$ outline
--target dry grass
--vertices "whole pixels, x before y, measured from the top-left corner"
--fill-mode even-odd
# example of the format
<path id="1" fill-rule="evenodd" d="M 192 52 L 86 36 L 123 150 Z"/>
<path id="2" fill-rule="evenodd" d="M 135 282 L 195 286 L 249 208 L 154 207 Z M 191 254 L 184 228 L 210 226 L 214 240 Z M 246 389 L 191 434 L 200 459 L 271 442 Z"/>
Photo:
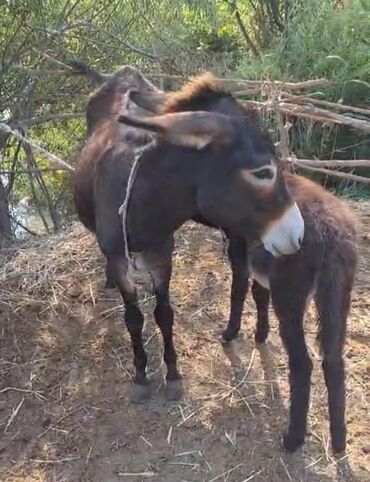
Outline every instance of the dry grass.
<path id="1" fill-rule="evenodd" d="M 129 400 L 132 366 L 129 338 L 120 320 L 122 308 L 118 296 L 109 301 L 103 293 L 103 264 L 93 238 L 77 225 L 68 233 L 27 243 L 17 249 L 2 252 L 0 275 L 0 461 L 0 479 L 6 481 L 93 481 L 155 480 L 165 482 L 190 481 L 227 482 L 370 480 L 369 358 L 368 351 L 370 319 L 370 235 L 363 231 L 360 266 L 349 327 L 347 351 L 348 393 L 348 454 L 342 461 L 334 460 L 328 447 L 328 432 L 326 396 L 315 341 L 315 327 L 310 313 L 307 325 L 308 342 L 315 366 L 310 415 L 310 434 L 303 450 L 291 456 L 280 450 L 279 435 L 286 424 L 288 388 L 286 362 L 274 321 L 269 343 L 260 349 L 254 346 L 252 336 L 255 314 L 252 303 L 246 303 L 243 333 L 233 345 L 225 349 L 218 343 L 218 335 L 227 319 L 230 272 L 222 259 L 220 234 L 189 223 L 179 232 L 172 289 L 176 318 L 176 340 L 182 372 L 186 375 L 186 396 L 181 403 L 169 404 L 163 398 L 161 340 L 152 320 L 153 299 L 143 294 L 141 303 L 148 320 L 145 332 L 154 397 L 144 406 L 132 405 Z M 368 230 L 370 205 L 358 204 Z"/>

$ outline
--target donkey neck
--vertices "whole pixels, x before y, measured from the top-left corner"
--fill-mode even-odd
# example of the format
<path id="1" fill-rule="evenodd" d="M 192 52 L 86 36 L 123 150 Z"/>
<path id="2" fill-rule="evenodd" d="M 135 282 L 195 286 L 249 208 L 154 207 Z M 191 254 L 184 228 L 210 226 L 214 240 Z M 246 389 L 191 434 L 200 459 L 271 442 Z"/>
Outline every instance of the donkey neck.
<path id="1" fill-rule="evenodd" d="M 127 222 L 129 247 L 132 252 L 139 252 L 147 250 L 169 238 L 183 223 L 196 217 L 198 213 L 196 199 L 197 179 L 203 156 L 198 152 L 192 149 L 185 149 L 174 147 L 156 145 L 144 152 L 140 160 L 128 207 Z"/>

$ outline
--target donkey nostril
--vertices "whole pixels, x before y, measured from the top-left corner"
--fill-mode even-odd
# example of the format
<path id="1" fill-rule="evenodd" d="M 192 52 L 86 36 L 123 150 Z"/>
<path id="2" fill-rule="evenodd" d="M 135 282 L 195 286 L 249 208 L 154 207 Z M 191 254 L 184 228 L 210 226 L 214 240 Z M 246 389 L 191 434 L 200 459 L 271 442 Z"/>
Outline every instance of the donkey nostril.
<path id="1" fill-rule="evenodd" d="M 300 247 L 303 241 L 303 238 L 301 237 L 299 237 L 298 240 L 298 244 Z"/>

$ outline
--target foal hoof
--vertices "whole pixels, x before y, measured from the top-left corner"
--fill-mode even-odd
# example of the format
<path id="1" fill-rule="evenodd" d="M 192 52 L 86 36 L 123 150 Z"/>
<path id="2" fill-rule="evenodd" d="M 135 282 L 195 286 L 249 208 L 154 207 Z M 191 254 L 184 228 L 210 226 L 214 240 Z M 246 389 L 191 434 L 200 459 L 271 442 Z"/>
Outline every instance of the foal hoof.
<path id="1" fill-rule="evenodd" d="M 268 332 L 264 331 L 256 331 L 255 334 L 254 339 L 255 337 L 255 343 L 258 344 L 262 344 L 266 343 L 267 338 L 268 336 Z"/>
<path id="2" fill-rule="evenodd" d="M 228 329 L 224 330 L 220 338 L 220 342 L 223 344 L 225 344 L 229 343 L 235 339 L 238 333 Z"/>
<path id="3" fill-rule="evenodd" d="M 304 441 L 304 437 L 299 437 L 293 436 L 289 434 L 284 434 L 282 443 L 284 448 L 287 452 L 292 453 L 294 452 L 303 445 Z"/>
<path id="4" fill-rule="evenodd" d="M 181 399 L 184 393 L 182 379 L 179 379 L 175 380 L 169 380 L 166 382 L 165 393 L 166 399 L 170 401 L 177 401 Z"/>
<path id="5" fill-rule="evenodd" d="M 149 399 L 151 395 L 151 388 L 149 383 L 144 385 L 138 384 L 134 384 L 132 391 L 131 398 L 134 403 L 143 403 Z"/>

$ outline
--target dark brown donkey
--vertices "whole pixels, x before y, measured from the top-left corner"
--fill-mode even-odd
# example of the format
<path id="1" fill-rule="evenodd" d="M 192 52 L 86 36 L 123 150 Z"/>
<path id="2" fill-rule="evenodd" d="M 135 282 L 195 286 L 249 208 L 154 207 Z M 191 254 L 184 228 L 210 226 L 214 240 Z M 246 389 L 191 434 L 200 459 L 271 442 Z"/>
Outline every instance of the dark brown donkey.
<path id="1" fill-rule="evenodd" d="M 107 259 L 108 269 L 123 297 L 125 308 L 125 320 L 132 342 L 136 371 L 133 395 L 134 400 L 144 400 L 150 393 L 146 371 L 147 359 L 142 340 L 143 316 L 139 308 L 136 289 L 129 276 L 129 265 L 124 255 L 124 242 L 121 216 L 117 213 L 125 195 L 126 187 L 135 156 L 140 155 L 136 178 L 131 191 L 127 214 L 128 247 L 131 253 L 140 253 L 139 261 L 151 274 L 157 302 L 154 317 L 162 333 L 164 342 L 164 357 L 167 367 L 166 395 L 170 399 L 178 399 L 182 393 L 181 377 L 177 369 L 176 354 L 173 344 L 173 313 L 169 298 L 174 233 L 186 220 L 192 220 L 223 229 L 230 238 L 230 256 L 233 268 L 233 278 L 230 319 L 234 325 L 239 323 L 248 279 L 247 256 L 245 239 L 260 239 L 268 251 L 276 255 L 294 253 L 299 249 L 304 229 L 303 219 L 297 206 L 288 191 L 284 178 L 275 162 L 272 145 L 253 123 L 246 119 L 239 103 L 208 76 L 199 78 L 168 98 L 159 116 L 133 116 L 127 109 L 127 89 L 131 87 L 122 74 L 117 73 L 92 95 L 87 108 L 87 120 L 90 136 L 79 160 L 75 181 L 75 198 L 80 220 L 95 233 L 100 247 Z M 133 132 L 143 132 L 134 129 L 142 129 L 156 138 L 140 151 L 132 140 Z M 142 91 L 133 94 L 136 103 L 146 105 L 146 93 Z M 117 123 L 116 114 L 119 109 L 125 114 Z"/>
<path id="2" fill-rule="evenodd" d="M 269 329 L 268 310 L 270 297 L 279 322 L 280 334 L 288 353 L 289 361 L 291 395 L 290 408 L 290 423 L 288 431 L 283 440 L 286 450 L 293 451 L 303 444 L 306 428 L 312 366 L 304 338 L 303 320 L 306 307 L 312 294 L 316 305 L 319 325 L 318 336 L 323 357 L 322 365 L 328 393 L 331 437 L 333 450 L 337 452 L 344 450 L 346 445 L 344 360 L 342 355 L 346 332 L 346 323 L 357 260 L 355 216 L 344 203 L 313 182 L 299 176 L 285 174 L 287 184 L 302 213 L 305 224 L 305 234 L 301 249 L 297 253 L 277 259 L 272 256 L 262 247 L 249 250 L 250 273 L 253 278 L 252 293 L 257 309 L 257 325 L 255 337 L 257 343 L 263 343 L 267 338 Z"/>

